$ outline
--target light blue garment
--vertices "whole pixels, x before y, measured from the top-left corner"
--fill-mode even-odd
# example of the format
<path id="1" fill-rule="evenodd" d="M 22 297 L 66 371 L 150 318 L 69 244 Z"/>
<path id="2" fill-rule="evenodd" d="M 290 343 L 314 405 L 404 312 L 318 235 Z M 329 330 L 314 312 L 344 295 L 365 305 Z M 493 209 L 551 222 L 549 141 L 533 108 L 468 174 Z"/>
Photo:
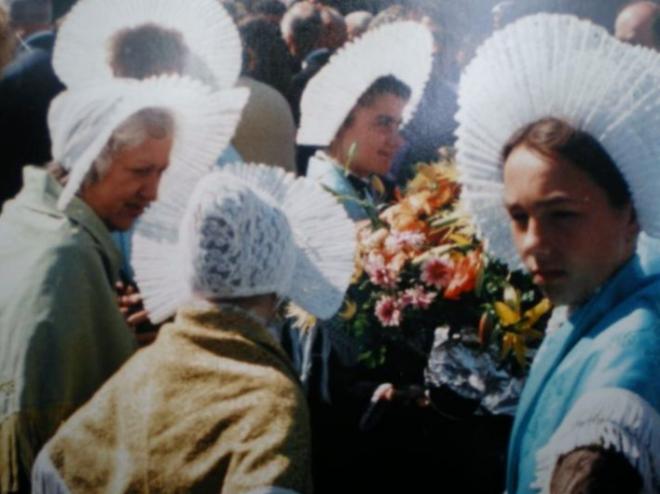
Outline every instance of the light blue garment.
<path id="1" fill-rule="evenodd" d="M 650 250 L 645 250 L 642 255 L 636 255 L 629 261 L 586 303 L 575 311 L 564 325 L 546 337 L 534 361 L 519 404 L 509 446 L 507 481 L 507 493 L 517 494 L 538 492 L 530 486 L 535 480 L 536 467 L 536 453 L 547 444 L 577 400 L 586 394 L 607 388 L 623 389 L 636 394 L 656 410 L 660 411 L 660 261 Z"/>
<path id="2" fill-rule="evenodd" d="M 360 204 L 350 199 L 361 200 L 360 196 L 345 175 L 344 169 L 323 151 L 318 151 L 309 161 L 306 176 L 335 193 L 347 199 L 341 201 L 350 218 L 355 221 L 363 220 L 368 218 L 367 212 Z"/>
<path id="3" fill-rule="evenodd" d="M 217 167 L 221 168 L 225 165 L 235 163 L 240 163 L 244 160 L 233 145 L 229 145 L 223 152 L 219 157 L 216 162 Z"/>

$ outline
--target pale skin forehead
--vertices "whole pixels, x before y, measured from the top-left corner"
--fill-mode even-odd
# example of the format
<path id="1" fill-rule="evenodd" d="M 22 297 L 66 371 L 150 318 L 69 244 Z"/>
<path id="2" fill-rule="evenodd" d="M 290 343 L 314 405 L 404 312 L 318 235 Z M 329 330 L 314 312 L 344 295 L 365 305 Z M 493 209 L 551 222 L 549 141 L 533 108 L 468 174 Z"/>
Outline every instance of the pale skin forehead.
<path id="1" fill-rule="evenodd" d="M 529 207 L 540 210 L 565 204 L 582 205 L 587 205 L 592 202 L 595 191 L 600 189 L 585 172 L 568 161 L 544 157 L 535 151 L 523 146 L 519 146 L 514 149 L 506 160 L 504 170 L 505 183 L 504 196 L 504 204 L 509 209 L 525 204 Z M 606 191 L 601 191 L 604 196 Z"/>
<path id="2" fill-rule="evenodd" d="M 648 1 L 642 1 L 631 5 L 622 10 L 615 22 L 615 34 L 618 39 L 628 42 L 640 42 L 644 44 L 652 43 L 653 37 L 652 27 L 655 19 L 660 13 L 660 7 L 655 3 Z"/>

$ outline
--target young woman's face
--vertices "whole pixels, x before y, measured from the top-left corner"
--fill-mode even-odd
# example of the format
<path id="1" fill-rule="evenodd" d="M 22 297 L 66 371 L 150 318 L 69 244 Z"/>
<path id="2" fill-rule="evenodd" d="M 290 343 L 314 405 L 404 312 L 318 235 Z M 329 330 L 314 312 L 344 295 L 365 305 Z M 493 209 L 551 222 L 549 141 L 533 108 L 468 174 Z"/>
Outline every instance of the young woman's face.
<path id="1" fill-rule="evenodd" d="M 512 151 L 504 165 L 504 186 L 505 204 L 510 216 L 512 233 L 517 250 L 535 282 L 555 304 L 573 304 L 583 302 L 633 254 L 638 227 L 631 205 L 618 209 L 611 205 L 604 189 L 595 183 L 590 176 L 571 163 L 547 158 L 522 145 Z"/>
<path id="2" fill-rule="evenodd" d="M 386 175 L 396 154 L 404 142 L 400 132 L 403 109 L 408 101 L 391 93 L 384 93 L 375 97 L 371 105 L 367 106 L 358 106 L 353 111 L 353 118 L 349 125 L 338 132 L 329 148 L 329 154 L 343 165 L 348 163 L 353 174 L 363 177 L 373 173 L 382 176 Z M 351 148 L 355 149 L 351 155 Z"/>

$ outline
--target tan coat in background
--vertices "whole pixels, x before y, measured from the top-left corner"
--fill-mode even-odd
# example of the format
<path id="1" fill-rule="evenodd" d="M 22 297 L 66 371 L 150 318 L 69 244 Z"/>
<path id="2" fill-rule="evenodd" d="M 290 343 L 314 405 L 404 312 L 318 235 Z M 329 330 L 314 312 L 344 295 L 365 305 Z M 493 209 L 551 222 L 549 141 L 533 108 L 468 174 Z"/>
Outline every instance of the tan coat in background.
<path id="1" fill-rule="evenodd" d="M 250 88 L 250 95 L 235 133 L 232 143 L 245 162 L 261 163 L 278 166 L 292 173 L 296 173 L 295 158 L 295 145 L 296 127 L 289 104 L 283 96 L 275 89 L 263 83 L 244 76 L 239 79 L 238 86 Z"/>

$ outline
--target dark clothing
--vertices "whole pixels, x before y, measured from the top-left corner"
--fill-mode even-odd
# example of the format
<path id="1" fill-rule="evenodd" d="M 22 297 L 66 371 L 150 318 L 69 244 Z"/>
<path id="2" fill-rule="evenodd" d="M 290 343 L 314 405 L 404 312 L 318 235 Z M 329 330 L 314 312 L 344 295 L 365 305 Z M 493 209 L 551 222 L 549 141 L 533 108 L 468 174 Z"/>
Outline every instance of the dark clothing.
<path id="1" fill-rule="evenodd" d="M 409 176 L 412 165 L 422 162 L 427 163 L 437 161 L 439 157 L 438 149 L 444 146 L 452 146 L 455 141 L 454 132 L 458 126 L 454 118 L 458 108 L 456 90 L 447 82 L 433 73 L 422 98 L 412 119 L 404 129 L 403 134 L 406 141 L 406 145 L 395 161 L 394 166 L 395 173 L 400 183 L 404 183 Z"/>
<path id="2" fill-rule="evenodd" d="M 332 52 L 324 47 L 313 51 L 306 57 L 303 63 L 303 67 L 293 78 L 290 87 L 289 93 L 287 98 L 290 104 L 296 125 L 299 125 L 300 119 L 300 102 L 305 88 L 308 83 L 328 61 Z M 298 175 L 302 176 L 306 175 L 308 161 L 320 147 L 317 146 L 298 145 L 296 148 L 296 167 Z"/>
<path id="3" fill-rule="evenodd" d="M 438 394 L 441 399 L 426 408 L 405 401 L 381 402 L 370 408 L 370 399 L 377 386 L 385 382 L 394 383 L 396 388 L 404 390 L 408 384 L 423 384 L 422 372 L 424 363 L 412 354 L 401 351 L 399 355 L 388 355 L 395 363 L 379 369 L 367 369 L 361 365 L 354 368 L 346 368 L 331 358 L 331 384 L 332 403 L 325 402 L 312 391 L 319 388 L 312 383 L 310 397 L 312 418 L 315 491 L 319 493 L 344 492 L 427 492 L 430 485 L 437 485 L 443 493 L 500 494 L 504 487 L 507 443 L 512 422 L 511 416 L 476 416 L 468 414 L 456 415 L 447 402 L 461 400 L 457 395 L 450 400 L 448 395 Z"/>
<path id="4" fill-rule="evenodd" d="M 54 48 L 55 38 L 55 34 L 51 31 L 40 31 L 34 33 L 27 37 L 24 41 L 28 48 L 27 51 L 36 49 L 40 49 L 52 54 Z"/>
<path id="5" fill-rule="evenodd" d="M 41 164 L 51 160 L 51 145 L 47 123 L 47 113 L 51 101 L 64 87 L 53 71 L 50 51 L 38 47 L 20 54 L 16 60 L 6 67 L 0 79 L 0 133 L 2 156 L 0 163 L 0 205 L 13 196 L 20 190 L 22 183 L 22 167 L 29 163 Z M 40 46 L 52 45 L 52 37 L 45 33 L 34 40 Z"/>
<path id="6" fill-rule="evenodd" d="M 294 75 L 292 80 L 288 99 L 291 106 L 296 124 L 300 122 L 300 102 L 305 88 L 307 84 L 328 61 L 333 52 L 325 48 L 320 48 L 309 53 L 303 62 L 301 70 Z"/>

